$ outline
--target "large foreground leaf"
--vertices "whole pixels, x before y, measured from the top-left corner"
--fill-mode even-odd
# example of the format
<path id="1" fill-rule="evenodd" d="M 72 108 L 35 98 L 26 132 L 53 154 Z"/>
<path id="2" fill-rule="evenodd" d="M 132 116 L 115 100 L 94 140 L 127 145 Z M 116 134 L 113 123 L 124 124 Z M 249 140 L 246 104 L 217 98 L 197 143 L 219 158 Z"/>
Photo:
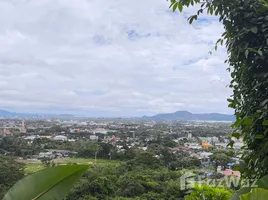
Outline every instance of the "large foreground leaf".
<path id="1" fill-rule="evenodd" d="M 251 191 L 251 188 L 249 187 L 244 187 L 242 188 L 236 192 L 235 193 L 230 199 L 231 200 L 239 200 L 241 195 L 245 194 Z"/>
<path id="2" fill-rule="evenodd" d="M 242 188 L 235 193 L 230 199 L 231 200 L 239 200 L 241 196 L 242 199 L 241 195 L 248 193 L 252 190 L 250 189 L 257 188 L 255 187 L 244 187 Z M 256 186 L 259 188 L 268 189 L 268 175 L 267 175 L 263 177 L 256 182 Z"/>
<path id="3" fill-rule="evenodd" d="M 61 200 L 68 194 L 70 190 L 79 178 L 85 173 L 88 168 L 88 165 L 66 165 L 64 166 L 59 166 L 45 169 L 26 177 L 15 184 L 6 194 L 2 200 Z"/>
<path id="4" fill-rule="evenodd" d="M 267 200 L 268 196 L 268 190 L 261 188 L 254 188 L 256 189 L 252 189 L 252 191 L 248 193 L 241 196 L 240 199 L 241 200 Z"/>

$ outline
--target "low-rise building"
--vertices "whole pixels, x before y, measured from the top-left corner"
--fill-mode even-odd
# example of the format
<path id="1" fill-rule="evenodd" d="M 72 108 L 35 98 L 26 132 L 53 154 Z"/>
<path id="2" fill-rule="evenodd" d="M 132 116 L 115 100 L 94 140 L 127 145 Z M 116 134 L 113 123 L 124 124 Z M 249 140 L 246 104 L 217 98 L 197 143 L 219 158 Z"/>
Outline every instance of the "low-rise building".
<path id="1" fill-rule="evenodd" d="M 60 141 L 67 141 L 68 139 L 66 136 L 62 135 L 58 135 L 54 137 L 53 140 Z"/>
<path id="2" fill-rule="evenodd" d="M 95 141 L 99 139 L 99 137 L 95 135 L 90 135 L 90 140 L 95 140 Z"/>

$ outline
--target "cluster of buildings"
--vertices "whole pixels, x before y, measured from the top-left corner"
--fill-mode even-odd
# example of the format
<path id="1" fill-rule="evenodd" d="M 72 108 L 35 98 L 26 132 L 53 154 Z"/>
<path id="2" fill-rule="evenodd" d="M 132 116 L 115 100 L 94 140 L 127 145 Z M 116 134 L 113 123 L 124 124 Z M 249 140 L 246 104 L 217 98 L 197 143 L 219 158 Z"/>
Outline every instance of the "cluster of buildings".
<path id="1" fill-rule="evenodd" d="M 179 151 L 187 151 L 191 155 L 201 160 L 203 166 L 207 166 L 210 164 L 211 148 L 217 149 L 226 149 L 230 140 L 234 140 L 234 146 L 238 151 L 243 146 L 243 142 L 234 138 L 229 138 L 226 136 L 230 131 L 227 125 L 208 124 L 187 122 L 174 124 L 161 124 L 161 126 L 156 122 L 151 120 L 147 121 L 127 120 L 97 119 L 98 120 L 82 119 L 76 119 L 39 119 L 23 120 L 16 119 L 0 121 L 0 136 L 6 136 L 14 134 L 20 134 L 21 138 L 29 141 L 30 142 L 38 138 L 41 139 L 47 139 L 57 141 L 66 141 L 73 142 L 81 140 L 88 140 L 109 143 L 116 147 L 119 152 L 124 151 L 123 144 L 130 148 L 136 148 L 144 151 L 148 151 L 148 145 L 150 141 L 154 140 L 158 137 L 166 137 L 177 136 L 172 140 L 178 144 L 176 148 L 170 148 L 170 151 L 174 152 Z M 61 150 L 49 150 L 49 151 L 41 153 L 36 157 L 40 158 L 45 157 L 53 158 L 64 157 L 70 154 Z M 215 129 L 215 136 L 205 137 L 200 137 L 195 134 L 199 129 L 206 133 L 206 128 L 210 131 Z M 227 171 L 229 172 L 222 171 L 218 168 L 219 173 L 229 174 L 234 172 Z M 219 133 L 223 133 L 224 135 L 216 135 Z M 238 163 L 239 158 L 235 159 Z M 235 171 L 234 175 L 238 175 Z"/>

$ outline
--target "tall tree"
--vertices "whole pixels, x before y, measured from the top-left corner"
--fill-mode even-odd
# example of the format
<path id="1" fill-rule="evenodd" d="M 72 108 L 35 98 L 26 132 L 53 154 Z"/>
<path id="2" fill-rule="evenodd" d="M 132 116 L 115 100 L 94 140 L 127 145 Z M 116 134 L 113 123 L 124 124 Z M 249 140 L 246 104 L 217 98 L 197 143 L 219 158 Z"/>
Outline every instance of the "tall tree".
<path id="1" fill-rule="evenodd" d="M 170 0 L 173 11 L 179 10 L 181 13 L 184 7 L 196 4 L 200 6 L 196 14 L 188 18 L 190 24 L 205 12 L 211 15 L 219 16 L 219 21 L 223 23 L 225 31 L 217 42 L 215 49 L 217 51 L 217 45 L 225 43 L 229 58 L 225 61 L 230 65 L 227 69 L 231 74 L 232 79 L 230 86 L 233 90 L 233 94 L 229 100 L 229 106 L 235 110 L 236 121 L 233 126 L 235 129 L 233 136 L 237 138 L 242 137 L 245 143 L 246 149 L 243 158 L 247 165 L 243 175 L 249 178 L 258 178 L 268 174 L 268 107 L 268 16 L 268 0 L 175 0 Z"/>

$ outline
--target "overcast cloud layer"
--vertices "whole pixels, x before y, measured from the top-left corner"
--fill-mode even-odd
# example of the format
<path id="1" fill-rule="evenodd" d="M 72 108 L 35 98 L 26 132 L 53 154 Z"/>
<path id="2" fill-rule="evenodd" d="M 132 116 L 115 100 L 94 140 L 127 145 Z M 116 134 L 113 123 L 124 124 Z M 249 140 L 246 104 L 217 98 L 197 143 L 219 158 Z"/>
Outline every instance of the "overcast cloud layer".
<path id="1" fill-rule="evenodd" d="M 132 1 L 120 0 L 0 0 L 0 109 L 4 109 L 17 112 L 60 113 L 84 114 L 92 116 L 137 116 L 182 110 L 186 110 L 197 113 L 210 112 L 233 113 L 228 109 L 226 99 L 231 95 L 231 90 L 226 86 L 229 82 L 229 75 L 223 62 L 226 58 L 225 49 L 221 49 L 210 57 L 208 54 L 223 31 L 223 27 L 213 18 L 205 16 L 192 26 L 187 23 L 187 17 L 194 12 L 194 8 L 186 10 L 183 15 L 178 13 L 173 13 L 168 9 L 169 3 L 164 0 L 138 0 Z"/>

